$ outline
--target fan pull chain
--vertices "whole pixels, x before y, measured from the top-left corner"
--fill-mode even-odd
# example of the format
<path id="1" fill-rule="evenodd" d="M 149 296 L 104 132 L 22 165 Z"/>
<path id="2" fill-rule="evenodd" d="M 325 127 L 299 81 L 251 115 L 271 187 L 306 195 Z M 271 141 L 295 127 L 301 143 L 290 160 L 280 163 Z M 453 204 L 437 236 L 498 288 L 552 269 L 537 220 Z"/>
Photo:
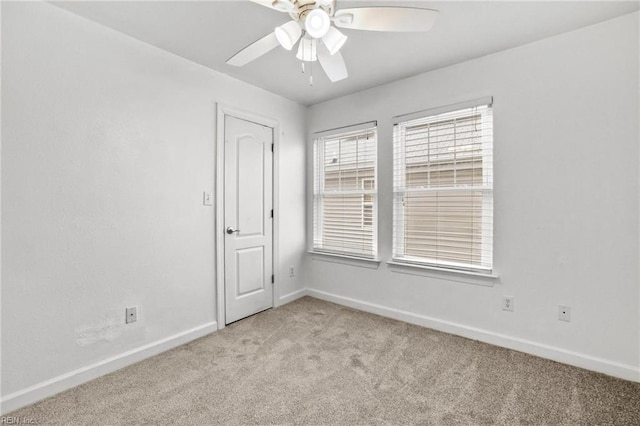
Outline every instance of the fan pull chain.
<path id="1" fill-rule="evenodd" d="M 305 50 L 305 46 L 306 45 L 301 42 L 301 52 L 302 56 L 301 65 L 301 70 L 302 74 L 306 74 L 305 65 L 305 57 L 306 59 Z M 309 69 L 310 73 L 309 80 L 309 85 L 313 87 L 313 62 L 312 60 L 308 62 L 310 62 Z M 313 53 L 313 49 L 314 45 L 312 42 L 311 49 L 311 53 Z M 311 60 L 311 55 L 310 58 Z"/>
<path id="2" fill-rule="evenodd" d="M 305 53 L 304 42 L 303 44 L 301 40 L 302 57 L 301 64 L 302 73 L 304 74 L 305 72 L 305 63 L 304 59 L 305 57 Z M 303 36 L 304 38 L 304 33 Z"/>
<path id="3" fill-rule="evenodd" d="M 309 83 L 310 87 L 313 87 L 313 61 L 310 61 L 310 74 Z M 315 47 L 314 42 L 316 40 L 312 40 L 311 47 L 311 55 L 313 55 L 314 47 Z M 310 59 L 313 59 L 311 56 Z"/>

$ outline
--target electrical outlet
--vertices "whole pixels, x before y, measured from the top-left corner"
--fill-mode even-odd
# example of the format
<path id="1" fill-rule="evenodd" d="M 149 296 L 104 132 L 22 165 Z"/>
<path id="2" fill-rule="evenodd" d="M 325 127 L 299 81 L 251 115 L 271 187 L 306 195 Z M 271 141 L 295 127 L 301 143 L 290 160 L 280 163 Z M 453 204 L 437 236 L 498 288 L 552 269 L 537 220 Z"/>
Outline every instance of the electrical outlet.
<path id="1" fill-rule="evenodd" d="M 289 267 L 289 276 L 291 277 L 295 277 L 295 269 L 293 265 Z"/>
<path id="2" fill-rule="evenodd" d="M 558 319 L 562 321 L 569 322 L 571 321 L 571 309 L 569 306 L 559 305 L 558 310 Z"/>
<path id="3" fill-rule="evenodd" d="M 137 307 L 129 307 L 131 308 L 126 308 L 126 322 L 127 324 L 136 322 L 137 320 Z"/>
<path id="4" fill-rule="evenodd" d="M 512 296 L 503 296 L 502 310 L 507 311 L 514 311 L 514 299 L 516 299 Z"/>

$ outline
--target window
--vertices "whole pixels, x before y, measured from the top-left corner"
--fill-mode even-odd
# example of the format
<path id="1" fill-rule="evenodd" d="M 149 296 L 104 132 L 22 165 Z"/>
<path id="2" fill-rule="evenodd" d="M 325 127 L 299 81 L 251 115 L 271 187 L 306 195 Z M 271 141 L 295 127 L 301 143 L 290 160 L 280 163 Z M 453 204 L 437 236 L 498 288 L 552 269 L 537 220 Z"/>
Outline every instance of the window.
<path id="1" fill-rule="evenodd" d="M 430 265 L 454 269 L 492 271 L 493 207 L 492 136 L 492 106 L 487 102 L 478 106 L 457 108 L 450 112 L 423 113 L 421 117 L 412 116 L 410 120 L 397 122 L 394 128 L 394 175 L 393 256 L 395 261 Z"/>
<path id="2" fill-rule="evenodd" d="M 376 184 L 376 127 L 370 123 L 362 128 L 343 133 L 316 138 L 314 142 L 314 179 L 313 246 L 314 251 L 348 255 L 375 259 L 376 253 L 377 201 Z"/>

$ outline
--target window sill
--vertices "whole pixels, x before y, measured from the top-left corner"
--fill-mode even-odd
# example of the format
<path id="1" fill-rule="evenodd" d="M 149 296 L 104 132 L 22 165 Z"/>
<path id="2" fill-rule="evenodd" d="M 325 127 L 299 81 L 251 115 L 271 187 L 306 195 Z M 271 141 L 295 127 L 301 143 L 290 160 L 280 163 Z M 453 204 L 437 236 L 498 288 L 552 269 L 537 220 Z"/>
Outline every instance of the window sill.
<path id="1" fill-rule="evenodd" d="M 496 281 L 499 280 L 499 276 L 495 274 L 471 271 L 449 269 L 433 266 L 408 263 L 396 261 L 387 261 L 387 265 L 392 272 L 402 273 L 421 276 L 429 276 L 441 279 L 467 283 L 485 286 L 493 286 Z"/>
<path id="2" fill-rule="evenodd" d="M 311 256 L 312 260 L 343 264 L 347 265 L 367 268 L 372 269 L 377 269 L 381 262 L 377 259 L 371 259 L 332 253 L 313 251 L 307 251 Z"/>

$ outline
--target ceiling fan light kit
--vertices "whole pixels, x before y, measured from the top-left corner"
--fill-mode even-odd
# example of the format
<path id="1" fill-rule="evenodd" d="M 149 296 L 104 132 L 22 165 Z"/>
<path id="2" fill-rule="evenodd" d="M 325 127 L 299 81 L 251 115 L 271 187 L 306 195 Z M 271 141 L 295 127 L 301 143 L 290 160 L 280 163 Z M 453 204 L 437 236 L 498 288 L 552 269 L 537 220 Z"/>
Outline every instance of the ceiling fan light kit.
<path id="1" fill-rule="evenodd" d="M 277 39 L 281 46 L 287 50 L 291 50 L 295 44 L 300 38 L 302 34 L 302 30 L 298 22 L 294 21 L 290 21 L 276 28 L 274 32 Z"/>
<path id="2" fill-rule="evenodd" d="M 317 60 L 317 52 L 316 48 L 317 44 L 316 40 L 308 37 L 303 37 L 300 42 L 296 56 L 299 59 L 306 62 L 312 62 Z"/>
<path id="3" fill-rule="evenodd" d="M 334 27 L 330 27 L 327 32 L 325 36 L 322 37 L 322 40 L 329 51 L 331 55 L 332 55 L 339 51 L 342 47 L 346 41 L 348 37 Z"/>
<path id="4" fill-rule="evenodd" d="M 335 27 L 357 30 L 400 32 L 428 31 L 433 25 L 439 12 L 433 10 L 409 7 L 395 7 L 377 6 L 352 8 L 336 10 L 335 0 L 250 0 L 253 2 L 281 12 L 288 13 L 292 20 L 275 28 L 274 32 L 249 45 L 227 60 L 227 65 L 242 66 L 267 53 L 279 45 L 290 51 L 300 39 L 296 57 L 304 62 L 318 61 L 330 80 L 336 82 L 348 77 L 345 63 L 340 50 L 349 38 Z"/>
<path id="5" fill-rule="evenodd" d="M 322 8 L 314 9 L 307 13 L 304 22 L 306 32 L 313 38 L 321 38 L 325 36 L 329 30 L 331 23 L 329 15 Z"/>

